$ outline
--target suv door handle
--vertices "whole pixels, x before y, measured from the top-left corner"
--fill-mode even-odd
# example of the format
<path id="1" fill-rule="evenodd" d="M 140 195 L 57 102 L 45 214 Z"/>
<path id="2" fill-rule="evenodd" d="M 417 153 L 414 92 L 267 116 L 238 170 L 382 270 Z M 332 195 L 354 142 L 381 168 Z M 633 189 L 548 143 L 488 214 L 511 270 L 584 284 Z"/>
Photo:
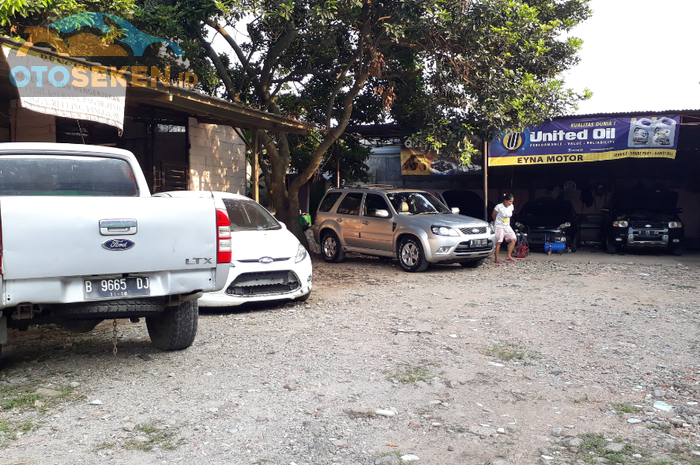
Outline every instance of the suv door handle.
<path id="1" fill-rule="evenodd" d="M 369 225 L 370 223 L 370 221 L 366 220 L 361 222 L 363 223 L 361 224 L 365 225 Z"/>
<path id="2" fill-rule="evenodd" d="M 342 221 L 342 218 L 338 218 L 335 220 L 339 223 L 343 222 Z"/>

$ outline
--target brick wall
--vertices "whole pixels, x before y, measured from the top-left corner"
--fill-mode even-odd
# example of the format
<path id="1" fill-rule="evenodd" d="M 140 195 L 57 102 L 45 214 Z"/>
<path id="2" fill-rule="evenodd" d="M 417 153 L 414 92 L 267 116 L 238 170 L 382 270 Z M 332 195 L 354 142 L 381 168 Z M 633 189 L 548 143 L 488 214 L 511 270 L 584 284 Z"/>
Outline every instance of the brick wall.
<path id="1" fill-rule="evenodd" d="M 232 127 L 209 124 L 199 124 L 195 118 L 189 118 L 189 127 L 188 127 L 190 147 L 189 163 L 190 167 L 190 181 L 189 190 L 207 190 L 231 192 L 245 195 L 246 188 L 246 167 L 245 146 Z"/>

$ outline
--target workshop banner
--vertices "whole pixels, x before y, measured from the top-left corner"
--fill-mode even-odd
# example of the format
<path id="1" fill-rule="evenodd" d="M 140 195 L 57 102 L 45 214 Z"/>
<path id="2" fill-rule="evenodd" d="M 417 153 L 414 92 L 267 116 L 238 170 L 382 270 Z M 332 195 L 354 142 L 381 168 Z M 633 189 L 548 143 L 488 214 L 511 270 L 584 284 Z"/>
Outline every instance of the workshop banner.
<path id="1" fill-rule="evenodd" d="M 536 127 L 530 127 L 519 133 L 505 133 L 496 140 L 489 143 L 489 166 L 523 165 L 588 162 L 629 158 L 675 158 L 677 149 L 680 120 L 680 115 L 655 115 L 651 116 L 562 119 L 545 123 Z"/>
<path id="2" fill-rule="evenodd" d="M 463 163 L 458 157 L 441 154 L 437 154 L 434 152 L 425 152 L 419 149 L 412 147 L 411 140 L 405 140 L 401 147 L 401 175 L 459 175 L 481 173 L 482 167 L 480 164 L 468 163 Z"/>

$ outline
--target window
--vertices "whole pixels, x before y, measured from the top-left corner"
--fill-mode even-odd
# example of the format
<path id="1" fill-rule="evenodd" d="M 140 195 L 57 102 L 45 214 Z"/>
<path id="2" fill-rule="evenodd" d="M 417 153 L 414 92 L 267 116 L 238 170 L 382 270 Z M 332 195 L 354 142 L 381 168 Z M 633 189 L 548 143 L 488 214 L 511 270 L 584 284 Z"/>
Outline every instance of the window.
<path id="1" fill-rule="evenodd" d="M 403 215 L 424 214 L 447 213 L 451 213 L 436 197 L 431 194 L 423 192 L 401 192 L 397 193 L 388 194 L 389 199 L 397 212 Z"/>
<path id="2" fill-rule="evenodd" d="M 138 191 L 131 168 L 127 161 L 118 158 L 83 156 L 65 156 L 18 155 L 0 157 L 0 195 L 17 196 L 41 195 L 48 196 L 64 195 L 87 196 L 138 196 Z"/>
<path id="3" fill-rule="evenodd" d="M 326 195 L 325 197 L 319 206 L 318 209 L 319 212 L 329 212 L 335 204 L 338 199 L 342 194 L 339 192 L 334 192 Z"/>
<path id="4" fill-rule="evenodd" d="M 223 199 L 231 224 L 231 231 L 254 230 L 260 230 L 281 229 L 280 225 L 270 213 L 257 203 L 253 201 L 236 199 Z"/>
<path id="5" fill-rule="evenodd" d="M 342 201 L 337 210 L 337 214 L 355 215 L 359 215 L 360 207 L 361 202 L 363 194 L 361 193 L 348 193 Z"/>
<path id="6" fill-rule="evenodd" d="M 391 216 L 390 210 L 385 200 L 381 195 L 367 193 L 365 200 L 364 211 L 363 215 L 372 217 L 376 216 L 376 210 L 386 210 Z"/>

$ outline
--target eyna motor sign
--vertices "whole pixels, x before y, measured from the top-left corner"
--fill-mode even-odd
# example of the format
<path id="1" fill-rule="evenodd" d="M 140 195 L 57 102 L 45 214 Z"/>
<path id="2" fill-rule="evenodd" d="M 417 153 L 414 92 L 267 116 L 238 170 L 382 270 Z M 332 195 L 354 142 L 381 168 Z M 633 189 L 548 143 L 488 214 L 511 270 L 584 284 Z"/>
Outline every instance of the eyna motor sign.
<path id="1" fill-rule="evenodd" d="M 489 143 L 488 166 L 502 166 L 586 162 L 610 160 L 625 158 L 675 158 L 677 152 L 680 123 L 680 115 L 657 115 L 613 118 L 609 117 L 561 119 L 548 122 L 536 127 L 529 127 L 522 132 L 511 132 L 500 135 L 497 139 Z"/>

